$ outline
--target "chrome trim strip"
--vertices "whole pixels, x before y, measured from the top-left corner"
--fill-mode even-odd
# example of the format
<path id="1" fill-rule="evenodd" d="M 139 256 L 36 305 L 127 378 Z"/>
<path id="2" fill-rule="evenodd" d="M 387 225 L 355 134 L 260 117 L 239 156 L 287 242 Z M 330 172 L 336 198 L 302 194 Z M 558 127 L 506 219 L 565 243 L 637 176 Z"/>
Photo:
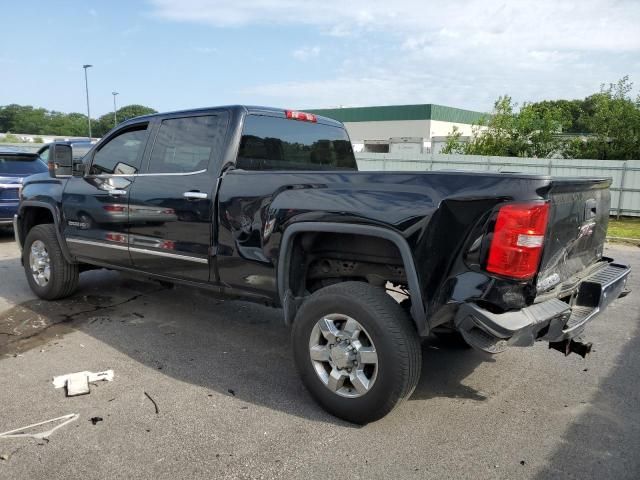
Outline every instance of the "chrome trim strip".
<path id="1" fill-rule="evenodd" d="M 178 259 L 188 261 L 199 263 L 208 264 L 208 259 L 177 254 L 149 250 L 135 247 L 129 247 L 130 251 L 146 254 Z"/>
<path id="2" fill-rule="evenodd" d="M 20 240 L 18 224 L 18 214 L 14 214 L 13 220 L 12 221 L 15 241 L 18 246 L 20 250 L 21 253 L 22 251 L 22 245 Z"/>
<path id="3" fill-rule="evenodd" d="M 5 188 L 10 189 L 16 188 L 14 189 L 18 189 L 23 185 L 20 183 L 12 183 L 8 184 L 0 184 L 0 188 Z"/>
<path id="4" fill-rule="evenodd" d="M 77 239 L 78 238 L 66 238 L 67 242 L 110 248 L 121 250 L 128 250 L 133 252 L 178 259 L 197 263 L 208 264 L 209 262 L 207 258 L 194 257 L 166 252 L 160 252 L 141 248 L 110 244 L 101 242 Z"/>
<path id="5" fill-rule="evenodd" d="M 120 250 L 128 250 L 128 246 L 112 244 L 102 242 L 85 240 L 74 238 L 66 238 L 66 242 L 88 245 L 97 246 L 115 249 Z"/>
<path id="6" fill-rule="evenodd" d="M 198 171 L 189 172 L 171 173 L 147 173 L 125 174 L 106 174 L 90 175 L 86 175 L 85 178 L 100 178 L 123 177 L 142 177 L 165 176 L 187 176 L 199 174 L 208 172 L 206 168 Z"/>

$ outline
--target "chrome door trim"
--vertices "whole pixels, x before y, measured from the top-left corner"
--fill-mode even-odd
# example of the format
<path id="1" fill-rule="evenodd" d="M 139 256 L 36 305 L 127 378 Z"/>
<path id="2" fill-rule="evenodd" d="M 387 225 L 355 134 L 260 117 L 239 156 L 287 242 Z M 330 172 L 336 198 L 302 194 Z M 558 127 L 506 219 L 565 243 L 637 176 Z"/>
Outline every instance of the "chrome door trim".
<path id="1" fill-rule="evenodd" d="M 72 243 L 88 245 L 110 248 L 118 250 L 128 250 L 128 246 L 122 245 L 112 244 L 104 242 L 93 241 L 75 238 L 71 238 L 67 237 L 66 240 L 67 242 Z"/>
<path id="2" fill-rule="evenodd" d="M 205 173 L 207 172 L 207 169 L 203 169 L 198 171 L 188 172 L 160 173 L 147 173 L 125 174 L 106 174 L 90 175 L 86 175 L 85 178 L 99 178 L 122 177 L 133 177 L 146 176 L 150 177 L 159 176 L 187 176 Z"/>
<path id="3" fill-rule="evenodd" d="M 133 252 L 146 254 L 183 260 L 197 263 L 208 264 L 209 262 L 208 258 L 195 257 L 178 254 L 157 251 L 134 247 L 127 247 L 127 246 L 111 244 L 102 242 L 92 241 L 74 238 L 66 238 L 67 242 L 96 246 L 121 250 L 128 250 Z"/>
<path id="4" fill-rule="evenodd" d="M 209 262 L 207 258 L 194 257 L 166 252 L 162 252 L 135 247 L 129 247 L 130 251 L 140 253 L 159 256 L 177 259 L 199 263 L 208 264 Z"/>

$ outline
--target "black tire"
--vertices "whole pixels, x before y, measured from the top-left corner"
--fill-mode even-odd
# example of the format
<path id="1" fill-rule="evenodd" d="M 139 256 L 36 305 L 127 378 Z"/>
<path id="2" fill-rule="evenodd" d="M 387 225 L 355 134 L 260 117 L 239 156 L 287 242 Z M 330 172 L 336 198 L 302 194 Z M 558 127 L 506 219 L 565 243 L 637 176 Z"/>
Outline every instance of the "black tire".
<path id="1" fill-rule="evenodd" d="M 382 288 L 374 287 L 366 283 L 350 281 L 326 287 L 314 292 L 298 311 L 293 325 L 292 339 L 295 362 L 303 382 L 317 402 L 330 413 L 340 418 L 354 423 L 363 424 L 381 419 L 412 394 L 419 380 L 421 367 L 421 351 L 420 340 L 412 321 L 404 310 Z M 321 381 L 314 368 L 310 358 L 309 347 L 311 333 L 316 323 L 329 314 L 342 314 L 353 318 L 365 328 L 375 346 L 378 356 L 378 369 L 376 379 L 368 392 L 357 398 L 343 397 L 332 391 Z"/>
<path id="2" fill-rule="evenodd" d="M 28 233 L 24 244 L 23 253 L 23 263 L 27 280 L 31 289 L 38 297 L 48 300 L 53 300 L 63 298 L 72 294 L 76 289 L 78 284 L 79 274 L 78 265 L 67 262 L 58 242 L 54 224 L 41 224 L 32 228 Z M 38 240 L 44 244 L 50 260 L 50 272 L 49 281 L 43 286 L 39 285 L 35 280 L 32 274 L 29 261 L 31 248 L 32 244 Z"/>

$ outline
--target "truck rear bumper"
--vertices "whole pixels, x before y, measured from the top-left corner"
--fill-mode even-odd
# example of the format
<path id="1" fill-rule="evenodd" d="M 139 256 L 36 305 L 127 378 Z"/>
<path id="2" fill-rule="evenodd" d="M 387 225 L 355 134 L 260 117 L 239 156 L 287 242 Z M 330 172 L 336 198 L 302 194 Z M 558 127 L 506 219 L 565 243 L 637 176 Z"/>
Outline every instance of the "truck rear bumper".
<path id="1" fill-rule="evenodd" d="M 573 306 L 558 299 L 552 299 L 515 311 L 498 314 L 490 312 L 474 303 L 466 303 L 461 305 L 456 316 L 456 326 L 468 343 L 475 347 L 490 353 L 498 353 L 510 346 L 530 346 L 537 340 L 556 342 L 574 338 L 581 334 L 587 323 L 599 314 L 623 292 L 630 270 L 629 266 L 612 262 L 580 282 Z"/>

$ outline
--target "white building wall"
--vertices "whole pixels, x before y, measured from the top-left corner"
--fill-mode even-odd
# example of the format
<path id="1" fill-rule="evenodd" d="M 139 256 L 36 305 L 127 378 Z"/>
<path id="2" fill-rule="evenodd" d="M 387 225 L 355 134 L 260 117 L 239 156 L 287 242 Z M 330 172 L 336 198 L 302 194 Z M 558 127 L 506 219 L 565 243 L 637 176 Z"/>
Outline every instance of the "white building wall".
<path id="1" fill-rule="evenodd" d="M 387 140 L 393 137 L 409 137 L 430 138 L 430 133 L 429 120 L 407 120 L 405 121 L 384 121 L 362 122 L 345 122 L 344 124 L 350 136 L 352 143 L 361 143 L 365 140 Z"/>
<path id="2" fill-rule="evenodd" d="M 456 126 L 463 136 L 471 136 L 473 132 L 473 126 L 468 124 L 457 123 L 434 120 L 430 120 L 430 137 L 439 136 L 447 136 L 452 133 L 453 127 Z"/>

